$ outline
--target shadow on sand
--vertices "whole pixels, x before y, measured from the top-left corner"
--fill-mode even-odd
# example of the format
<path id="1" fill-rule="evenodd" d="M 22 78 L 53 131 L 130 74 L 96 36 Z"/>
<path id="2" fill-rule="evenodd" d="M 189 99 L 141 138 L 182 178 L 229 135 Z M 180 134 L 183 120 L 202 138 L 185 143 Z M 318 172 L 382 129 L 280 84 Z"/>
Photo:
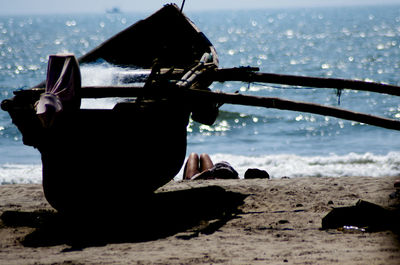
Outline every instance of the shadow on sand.
<path id="1" fill-rule="evenodd" d="M 131 208 L 111 212 L 105 209 L 103 212 L 74 215 L 64 215 L 51 211 L 36 211 L 32 212 L 6 211 L 1 217 L 4 225 L 10 227 L 32 227 L 36 229 L 24 238 L 21 243 L 27 247 L 33 247 L 52 246 L 66 244 L 70 246 L 66 251 L 79 250 L 87 247 L 105 245 L 109 243 L 139 242 L 159 239 L 174 235 L 182 239 L 189 239 L 196 236 L 200 233 L 210 234 L 216 231 L 228 221 L 236 217 L 240 211 L 238 207 L 243 204 L 247 195 L 226 191 L 222 187 L 212 186 L 178 191 L 157 193 L 150 198 L 145 198 L 141 201 L 136 201 Z"/>

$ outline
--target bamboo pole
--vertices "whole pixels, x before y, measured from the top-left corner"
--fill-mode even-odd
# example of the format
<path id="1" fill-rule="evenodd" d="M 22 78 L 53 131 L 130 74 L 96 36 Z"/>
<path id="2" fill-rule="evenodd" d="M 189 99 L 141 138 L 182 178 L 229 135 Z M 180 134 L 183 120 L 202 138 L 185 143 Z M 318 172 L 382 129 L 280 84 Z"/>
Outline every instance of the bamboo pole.
<path id="1" fill-rule="evenodd" d="M 194 98 L 197 100 L 211 100 L 217 103 L 223 103 L 261 107 L 304 112 L 334 117 L 342 119 L 349 120 L 394 130 L 400 130 L 400 121 L 392 119 L 346 110 L 334 107 L 320 105 L 311 103 L 287 100 L 278 98 L 253 96 L 247 95 L 205 91 L 201 90 L 188 89 L 184 92 L 189 96 Z"/>
<path id="2" fill-rule="evenodd" d="M 91 86 L 87 87 L 82 87 L 80 91 L 82 98 L 126 97 L 156 96 L 153 94 L 163 92 L 163 97 L 181 97 L 182 100 L 188 101 L 192 100 L 201 101 L 212 101 L 216 103 L 223 103 L 240 105 L 253 106 L 311 113 L 321 115 L 330 116 L 342 119 L 349 120 L 394 130 L 400 130 L 400 120 L 391 119 L 352 111 L 341 109 L 339 108 L 311 103 L 287 100 L 279 98 L 227 93 L 185 88 L 171 90 L 167 88 L 165 91 L 154 91 L 145 89 L 141 86 Z M 39 89 L 34 91 L 38 96 L 45 89 Z M 18 94 L 22 94 L 25 92 L 21 90 Z M 29 90 L 24 91 L 29 93 Z"/>
<path id="3" fill-rule="evenodd" d="M 97 98 L 118 97 L 125 97 L 130 98 L 135 97 L 142 96 L 146 91 L 143 86 L 136 85 L 131 85 L 127 86 L 84 86 L 79 89 L 79 96 L 82 98 Z M 16 96 L 21 97 L 38 99 L 41 94 L 45 92 L 45 88 L 41 87 L 37 87 L 39 88 L 35 88 L 24 90 L 17 90 L 13 92 Z"/>
<path id="4" fill-rule="evenodd" d="M 280 84 L 296 86 L 302 86 L 320 88 L 350 89 L 362 91 L 366 91 L 386 94 L 400 96 L 400 87 L 392 85 L 372 82 L 368 82 L 356 80 L 352 80 L 332 78 L 313 77 L 266 73 L 253 72 L 257 70 L 257 68 L 227 68 L 223 69 L 216 69 L 212 77 L 214 81 L 222 82 L 229 81 L 258 82 Z"/>
<path id="5" fill-rule="evenodd" d="M 384 128 L 396 130 L 400 130 L 400 121 L 398 120 L 381 117 L 342 109 L 334 107 L 305 102 L 295 101 L 272 97 L 263 97 L 248 95 L 216 92 L 194 89 L 181 89 L 183 90 L 173 92 L 174 96 L 182 92 L 182 97 L 192 99 L 198 101 L 206 100 L 218 103 L 222 103 L 270 108 L 311 113 L 321 115 L 334 117 L 342 119 L 354 121 Z M 136 97 L 152 93 L 146 92 L 141 86 L 116 86 L 114 87 L 82 87 L 82 97 L 96 98 L 109 97 Z M 168 96 L 168 91 L 165 91 L 165 96 Z"/>

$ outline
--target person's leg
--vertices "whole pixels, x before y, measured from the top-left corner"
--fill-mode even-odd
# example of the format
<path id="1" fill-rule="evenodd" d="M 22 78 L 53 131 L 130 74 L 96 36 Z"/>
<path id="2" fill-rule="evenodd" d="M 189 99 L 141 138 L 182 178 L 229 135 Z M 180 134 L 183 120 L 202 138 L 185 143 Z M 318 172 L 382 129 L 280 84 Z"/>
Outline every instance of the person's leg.
<path id="1" fill-rule="evenodd" d="M 204 153 L 200 155 L 200 172 L 203 172 L 207 170 L 212 168 L 214 165 L 211 159 L 208 154 Z"/>
<path id="2" fill-rule="evenodd" d="M 199 168 L 199 158 L 198 154 L 194 153 L 191 153 L 188 158 L 185 166 L 183 179 L 185 180 L 189 180 L 195 175 L 200 173 Z"/>

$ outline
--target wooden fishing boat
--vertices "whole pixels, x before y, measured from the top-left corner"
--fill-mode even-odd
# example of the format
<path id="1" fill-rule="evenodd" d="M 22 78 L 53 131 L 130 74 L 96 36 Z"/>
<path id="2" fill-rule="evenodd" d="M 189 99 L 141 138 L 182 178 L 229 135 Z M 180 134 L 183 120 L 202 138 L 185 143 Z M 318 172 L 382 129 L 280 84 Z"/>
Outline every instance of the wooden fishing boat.
<path id="1" fill-rule="evenodd" d="M 186 128 L 190 114 L 194 120 L 210 125 L 215 121 L 219 106 L 224 103 L 306 112 L 346 119 L 394 130 L 400 130 L 400 120 L 359 113 L 328 106 L 269 97 L 260 97 L 235 93 L 212 92 L 207 88 L 213 81 L 222 82 L 228 81 L 261 82 L 323 88 L 352 89 L 400 96 L 400 86 L 331 78 L 318 78 L 265 73 L 259 73 L 258 69 L 249 67 L 218 69 L 218 57 L 211 43 L 181 11 L 176 5 L 167 5 L 151 16 L 135 24 L 111 38 L 79 59 L 79 64 L 88 64 L 103 60 L 115 65 L 152 70 L 144 86 L 127 85 L 123 86 L 80 87 L 79 79 L 78 62 L 72 57 L 50 57 L 48 76 L 46 81 L 30 89 L 15 92 L 15 97 L 2 102 L 2 108 L 8 112 L 23 135 L 23 142 L 38 149 L 42 155 L 43 171 L 43 184 L 45 195 L 50 204 L 58 210 L 71 211 L 85 210 L 89 208 L 126 206 L 168 182 L 179 172 L 186 154 Z M 127 102 L 119 102 L 112 110 L 79 108 L 81 98 L 96 98 L 111 97 L 132 98 Z M 65 102 L 61 103 L 52 94 L 51 87 L 60 87 L 64 81 L 66 87 L 79 87 L 71 93 L 66 93 Z M 59 82 L 53 82 L 52 66 L 60 76 L 72 76 Z M 54 103 L 47 113 L 47 106 L 49 102 Z"/>
<path id="2" fill-rule="evenodd" d="M 143 95 L 139 98 L 119 103 L 112 109 L 83 109 L 79 107 L 80 98 L 91 97 L 103 97 L 118 91 L 119 87 L 86 88 L 76 89 L 74 105 L 67 101 L 64 108 L 46 127 L 38 115 L 35 106 L 45 91 L 46 81 L 30 89 L 15 92 L 15 97 L 2 102 L 2 108 L 8 111 L 13 121 L 22 133 L 24 144 L 37 148 L 41 154 L 43 169 L 43 187 L 46 198 L 53 207 L 61 211 L 75 211 L 107 207 L 130 206 L 140 197 L 152 192 L 172 179 L 179 171 L 184 161 L 186 153 L 186 132 L 189 116 L 194 107 L 181 96 L 163 97 L 163 90 L 176 90 L 176 82 L 170 82 L 171 78 L 179 80 L 192 74 L 191 67 L 202 64 L 207 69 L 218 67 L 218 59 L 214 48 L 209 41 L 175 4 L 164 7 L 146 19 L 138 22 L 111 38 L 79 59 L 79 65 L 92 63 L 101 59 L 118 66 L 153 69 L 144 87 L 145 91 L 158 91 L 159 96 L 150 98 Z M 165 72 L 169 76 L 168 80 L 162 77 Z"/>

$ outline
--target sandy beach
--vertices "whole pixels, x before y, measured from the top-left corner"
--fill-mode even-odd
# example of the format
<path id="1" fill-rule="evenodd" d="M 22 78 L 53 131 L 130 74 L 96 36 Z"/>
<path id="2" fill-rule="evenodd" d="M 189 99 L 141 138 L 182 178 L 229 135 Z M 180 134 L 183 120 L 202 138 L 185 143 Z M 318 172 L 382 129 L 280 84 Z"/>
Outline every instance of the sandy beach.
<path id="1" fill-rule="evenodd" d="M 338 178 L 302 178 L 282 179 L 183 181 L 174 181 L 161 188 L 151 201 L 139 201 L 132 203 L 132 208 L 115 214 L 110 208 L 96 215 L 65 217 L 55 213 L 45 199 L 40 185 L 21 184 L 0 186 L 0 264 L 279 264 L 400 264 L 400 241 L 398 230 L 389 228 L 380 229 L 375 232 L 365 232 L 360 229 L 322 229 L 322 219 L 335 207 L 353 206 L 360 200 L 376 204 L 398 214 L 398 199 L 388 197 L 394 192 L 393 183 L 396 178 L 392 177 L 373 178 L 369 177 L 342 177 Z M 382 222 L 388 221 L 382 217 Z"/>

